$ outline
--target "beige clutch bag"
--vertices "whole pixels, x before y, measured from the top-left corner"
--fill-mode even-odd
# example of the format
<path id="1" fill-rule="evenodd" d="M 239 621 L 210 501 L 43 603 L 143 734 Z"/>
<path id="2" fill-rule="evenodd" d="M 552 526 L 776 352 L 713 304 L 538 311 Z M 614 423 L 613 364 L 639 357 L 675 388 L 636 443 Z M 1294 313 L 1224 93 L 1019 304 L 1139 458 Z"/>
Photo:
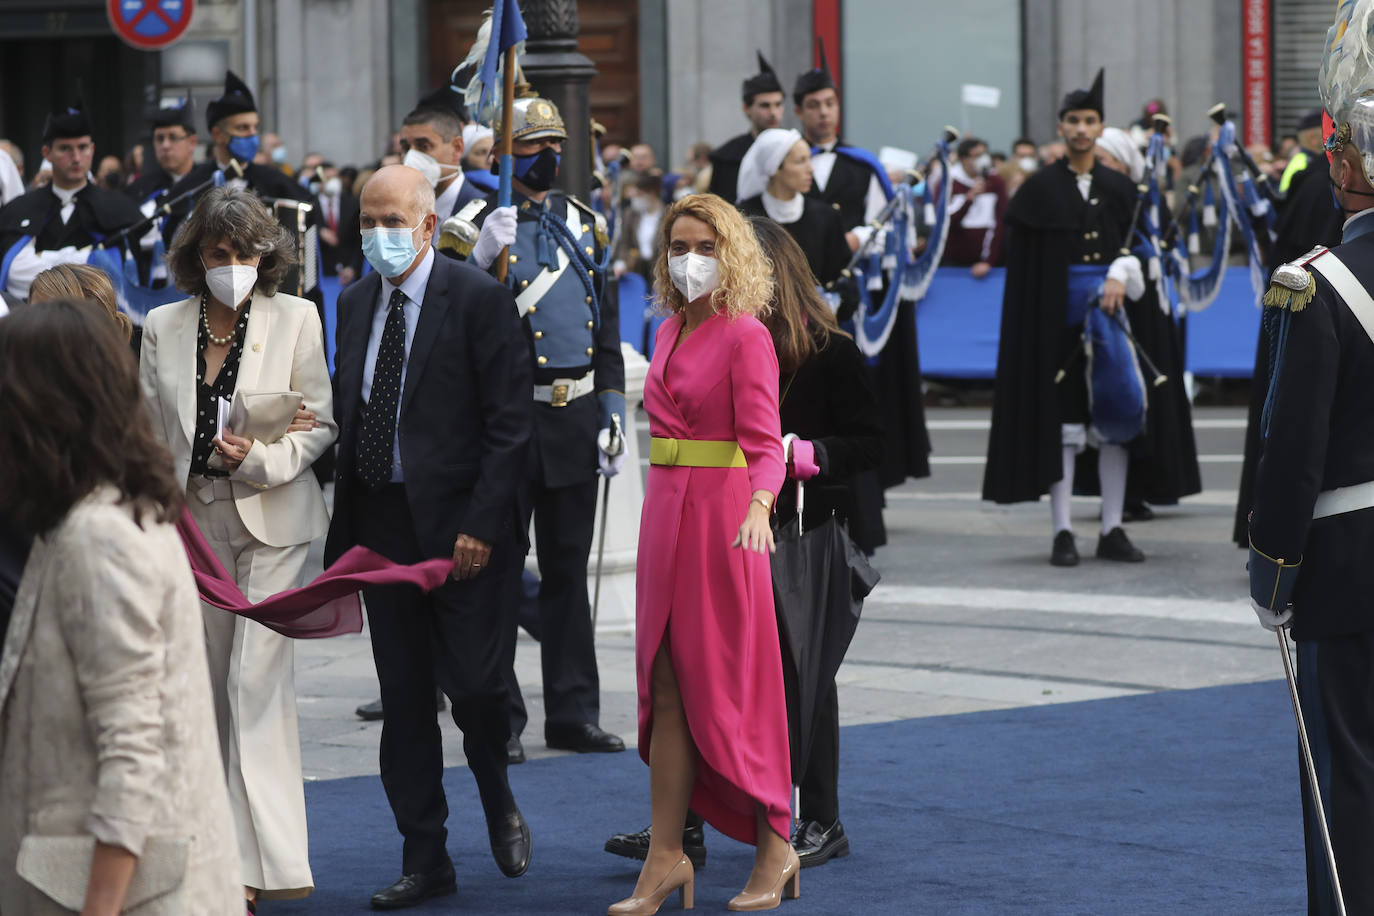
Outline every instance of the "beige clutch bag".
<path id="1" fill-rule="evenodd" d="M 93 836 L 47 836 L 30 834 L 22 838 L 15 871 L 23 879 L 65 909 L 80 913 L 85 901 L 96 840 Z M 185 912 L 180 902 L 189 848 L 189 840 L 169 837 L 149 837 L 137 862 L 121 913 L 135 915 L 154 910 L 164 913 Z"/>
<path id="2" fill-rule="evenodd" d="M 248 437 L 265 444 L 270 444 L 280 439 L 292 421 L 303 400 L 301 392 L 247 392 L 236 389 L 229 413 L 228 425 L 235 435 Z"/>

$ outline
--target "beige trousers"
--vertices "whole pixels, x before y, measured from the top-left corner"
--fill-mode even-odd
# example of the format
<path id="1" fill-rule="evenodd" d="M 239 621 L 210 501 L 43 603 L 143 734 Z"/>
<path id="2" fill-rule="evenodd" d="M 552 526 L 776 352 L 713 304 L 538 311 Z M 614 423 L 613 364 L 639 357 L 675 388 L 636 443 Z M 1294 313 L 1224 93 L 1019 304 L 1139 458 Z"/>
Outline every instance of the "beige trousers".
<path id="1" fill-rule="evenodd" d="M 294 684 L 293 641 L 253 621 L 202 603 L 207 651 L 221 747 L 237 837 L 244 885 L 257 889 L 262 899 L 304 897 L 314 889 L 310 865 Z M 229 482 L 191 479 L 186 504 L 209 545 L 251 603 L 299 585 L 310 544 L 279 548 L 261 544 L 245 529 L 234 504 Z"/>

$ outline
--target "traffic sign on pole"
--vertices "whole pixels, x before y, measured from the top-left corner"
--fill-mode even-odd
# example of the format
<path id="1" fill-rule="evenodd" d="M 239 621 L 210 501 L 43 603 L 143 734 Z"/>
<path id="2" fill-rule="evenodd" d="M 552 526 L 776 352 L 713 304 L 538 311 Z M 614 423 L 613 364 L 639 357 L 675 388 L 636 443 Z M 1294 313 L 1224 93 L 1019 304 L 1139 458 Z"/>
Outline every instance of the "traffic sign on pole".
<path id="1" fill-rule="evenodd" d="M 169 46 L 181 37 L 190 23 L 195 0 L 107 0 L 107 11 L 110 24 L 117 35 L 126 43 L 141 50 L 157 50 Z"/>

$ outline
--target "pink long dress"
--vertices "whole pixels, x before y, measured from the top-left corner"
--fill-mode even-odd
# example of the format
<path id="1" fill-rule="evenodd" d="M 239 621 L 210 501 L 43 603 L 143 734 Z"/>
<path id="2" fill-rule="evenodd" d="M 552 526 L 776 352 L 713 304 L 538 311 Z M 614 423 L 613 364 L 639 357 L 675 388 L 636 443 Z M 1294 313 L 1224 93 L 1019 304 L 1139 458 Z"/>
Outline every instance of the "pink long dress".
<path id="1" fill-rule="evenodd" d="M 643 395 L 653 437 L 739 441 L 748 468 L 650 467 L 643 506 L 638 556 L 636 653 L 640 756 L 648 763 L 652 726 L 651 667 L 666 634 L 693 742 L 700 753 L 690 806 L 723 834 L 744 842 L 756 843 L 755 804 L 763 804 L 774 831 L 787 838 L 790 824 L 790 764 L 784 686 L 768 555 L 731 547 L 755 489 L 776 494 L 785 476 L 778 408 L 778 365 L 770 336 L 758 319 L 716 314 L 704 322 L 673 351 L 683 321 L 679 315 L 662 322 Z"/>

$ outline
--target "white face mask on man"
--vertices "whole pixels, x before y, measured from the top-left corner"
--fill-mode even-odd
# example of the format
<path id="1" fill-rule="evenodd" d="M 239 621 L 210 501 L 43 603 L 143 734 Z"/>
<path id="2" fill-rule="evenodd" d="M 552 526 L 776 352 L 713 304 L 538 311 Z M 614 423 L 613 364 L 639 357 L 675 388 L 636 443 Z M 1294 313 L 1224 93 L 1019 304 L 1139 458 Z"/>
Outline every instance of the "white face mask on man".
<path id="1" fill-rule="evenodd" d="M 401 164 L 414 168 L 422 173 L 432 187 L 436 187 L 447 175 L 451 175 L 461 171 L 461 167 L 439 163 L 434 157 L 413 148 L 406 152 Z"/>
<path id="2" fill-rule="evenodd" d="M 670 277 L 675 286 L 688 302 L 693 302 L 713 292 L 719 285 L 719 264 L 716 258 L 690 252 L 667 259 Z"/>

